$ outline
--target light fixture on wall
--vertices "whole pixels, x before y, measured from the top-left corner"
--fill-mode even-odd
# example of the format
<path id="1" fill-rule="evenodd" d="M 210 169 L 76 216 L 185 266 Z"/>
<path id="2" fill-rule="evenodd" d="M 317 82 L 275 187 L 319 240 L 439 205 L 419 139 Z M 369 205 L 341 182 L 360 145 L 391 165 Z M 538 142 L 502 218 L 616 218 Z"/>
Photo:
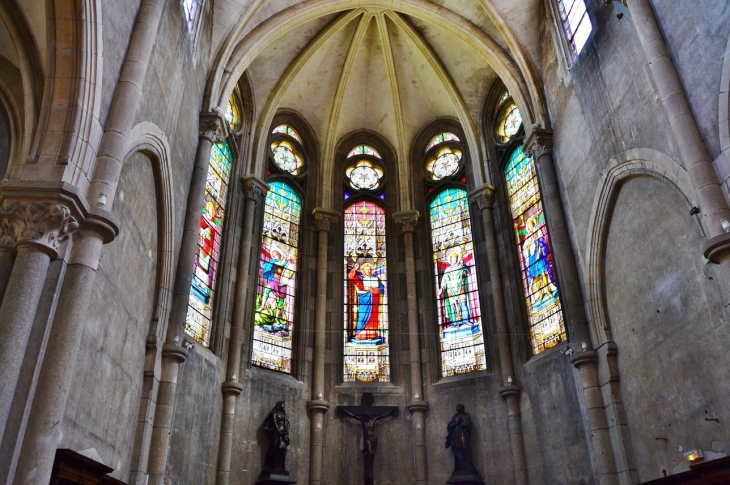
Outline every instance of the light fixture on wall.
<path id="1" fill-rule="evenodd" d="M 694 449 L 696 450 L 691 450 L 684 453 L 684 459 L 691 463 L 695 463 L 703 460 L 704 457 L 701 449 Z"/>
<path id="2" fill-rule="evenodd" d="M 727 219 L 722 219 L 720 222 L 722 228 L 726 233 L 730 232 L 730 221 L 729 223 Z"/>

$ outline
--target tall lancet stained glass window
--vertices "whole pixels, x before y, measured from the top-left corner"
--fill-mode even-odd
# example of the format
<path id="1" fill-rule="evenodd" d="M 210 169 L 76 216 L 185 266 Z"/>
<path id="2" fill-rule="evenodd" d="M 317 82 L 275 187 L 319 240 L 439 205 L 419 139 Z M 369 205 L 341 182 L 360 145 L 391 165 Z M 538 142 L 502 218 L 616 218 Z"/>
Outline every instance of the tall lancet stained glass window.
<path id="1" fill-rule="evenodd" d="M 269 183 L 269 191 L 265 199 L 264 216 L 256 301 L 255 304 L 252 364 L 287 373 L 291 372 L 292 335 L 295 304 L 299 229 L 302 201 L 299 195 L 285 182 L 276 180 Z"/>
<path id="2" fill-rule="evenodd" d="M 505 169 L 505 175 L 512 217 L 517 241 L 530 328 L 530 336 L 534 355 L 566 339 L 565 325 L 557 283 L 548 233 L 536 172 L 534 160 L 526 155 L 521 146 L 513 151 Z"/>
<path id="3" fill-rule="evenodd" d="M 386 244 L 386 222 L 384 209 L 373 202 L 364 200 L 353 203 L 344 210 L 344 296 L 344 381 L 375 382 L 386 382 L 390 380 L 389 352 Z"/>
<path id="4" fill-rule="evenodd" d="M 437 307 L 437 317 L 441 348 L 442 375 L 445 377 L 477 371 L 486 370 L 483 329 L 478 292 L 471 224 L 466 190 L 452 187 L 441 190 L 429 205 Z"/>

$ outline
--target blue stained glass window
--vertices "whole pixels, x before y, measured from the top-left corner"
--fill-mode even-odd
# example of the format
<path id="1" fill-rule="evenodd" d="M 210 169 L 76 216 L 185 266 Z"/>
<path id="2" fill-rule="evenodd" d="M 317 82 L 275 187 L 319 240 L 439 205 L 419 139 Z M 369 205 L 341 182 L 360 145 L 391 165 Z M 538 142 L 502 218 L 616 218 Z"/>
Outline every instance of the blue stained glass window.
<path id="1" fill-rule="evenodd" d="M 483 329 L 478 292 L 471 224 L 466 190 L 459 188 L 448 188 L 441 191 L 432 201 L 429 207 L 437 307 L 437 318 L 441 349 L 442 376 L 447 377 L 486 369 Z"/>
<path id="2" fill-rule="evenodd" d="M 559 343 L 567 338 L 548 233 L 534 161 L 524 153 L 522 147 L 517 147 L 511 155 L 505 170 L 507 189 L 517 242 L 522 272 L 523 287 L 529 319 L 531 343 L 534 355 Z"/>
<path id="3" fill-rule="evenodd" d="M 376 204 L 368 201 L 358 201 L 346 208 L 344 212 L 344 235 L 345 239 L 344 274 L 344 381 L 375 382 L 388 382 L 390 377 L 389 354 L 387 276 L 385 220 L 385 210 Z"/>
<path id="4" fill-rule="evenodd" d="M 251 364 L 291 374 L 292 338 L 295 305 L 299 228 L 302 205 L 301 197 L 285 181 L 271 181 L 265 201 L 264 214 L 257 292 L 255 304 L 253 350 Z"/>
<path id="5" fill-rule="evenodd" d="M 378 152 L 372 147 L 368 145 L 360 145 L 356 147 L 348 154 L 347 159 L 357 155 L 369 155 L 378 158 L 382 158 Z"/>
<path id="6" fill-rule="evenodd" d="M 435 146 L 448 141 L 460 141 L 458 137 L 452 133 L 445 132 L 435 136 L 432 140 L 431 140 L 427 146 L 426 151 Z"/>
<path id="7" fill-rule="evenodd" d="M 194 23 L 195 17 L 199 4 L 199 0 L 183 0 L 183 6 L 187 24 L 189 28 L 193 28 L 192 27 Z"/>
<path id="8" fill-rule="evenodd" d="M 228 183 L 233 157 L 227 140 L 213 146 L 207 177 L 205 192 L 205 199 L 199 227 L 198 249 L 195 260 L 185 328 L 186 333 L 205 346 L 209 345 L 215 279 L 217 272 L 220 255 L 220 247 L 227 195 Z"/>
<path id="9" fill-rule="evenodd" d="M 301 143 L 303 142 L 298 132 L 288 125 L 280 125 L 272 130 L 272 134 L 284 134 L 296 140 Z"/>

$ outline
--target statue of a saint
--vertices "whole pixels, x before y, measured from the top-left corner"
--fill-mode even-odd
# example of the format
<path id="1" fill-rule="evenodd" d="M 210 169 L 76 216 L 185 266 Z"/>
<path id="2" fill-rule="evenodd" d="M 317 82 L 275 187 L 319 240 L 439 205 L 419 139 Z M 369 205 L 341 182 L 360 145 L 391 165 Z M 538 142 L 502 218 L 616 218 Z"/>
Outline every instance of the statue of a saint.
<path id="1" fill-rule="evenodd" d="M 360 422 L 363 430 L 363 448 L 362 452 L 364 461 L 364 485 L 373 485 L 374 481 L 374 459 L 377 448 L 378 441 L 374 431 L 374 426 L 377 421 L 388 416 L 392 415 L 396 408 L 388 410 L 387 412 L 374 416 L 369 413 L 355 414 L 350 412 L 342 407 L 339 407 L 340 411 L 344 414 Z"/>
<path id="2" fill-rule="evenodd" d="M 454 470 L 453 475 L 474 473 L 479 474 L 473 464 L 470 442 L 471 431 L 472 425 L 470 415 L 465 412 L 465 408 L 463 404 L 457 404 L 456 413 L 452 418 L 447 427 L 448 434 L 447 434 L 445 446 L 453 451 L 454 457 Z"/>
<path id="3" fill-rule="evenodd" d="M 287 448 L 290 442 L 289 436 L 290 424 L 285 413 L 284 402 L 279 400 L 264 421 L 263 428 L 269 439 L 269 443 L 264 466 L 264 472 L 268 472 L 283 475 L 290 474 L 286 470 L 285 463 Z"/>

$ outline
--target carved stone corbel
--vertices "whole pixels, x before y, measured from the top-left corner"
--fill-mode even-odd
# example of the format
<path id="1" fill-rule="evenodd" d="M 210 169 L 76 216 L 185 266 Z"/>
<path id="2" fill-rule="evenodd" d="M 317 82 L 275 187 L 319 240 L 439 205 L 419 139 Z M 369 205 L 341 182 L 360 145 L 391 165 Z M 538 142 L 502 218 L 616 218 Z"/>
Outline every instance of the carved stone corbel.
<path id="1" fill-rule="evenodd" d="M 323 231 L 330 232 L 331 228 L 339 223 L 340 218 L 340 214 L 336 211 L 332 211 L 319 208 L 315 208 L 313 211 L 313 215 L 318 231 Z"/>
<path id="2" fill-rule="evenodd" d="M 201 113 L 199 120 L 199 138 L 208 140 L 212 143 L 218 143 L 227 138 L 228 134 L 227 124 L 224 117 L 217 109 L 216 111 Z"/>
<path id="3" fill-rule="evenodd" d="M 539 162 L 541 157 L 552 153 L 553 145 L 553 134 L 548 130 L 535 128 L 525 142 L 523 149 L 526 155 L 532 158 L 537 162 Z"/>
<path id="4" fill-rule="evenodd" d="M 495 188 L 488 184 L 486 184 L 474 190 L 469 194 L 469 198 L 472 205 L 476 206 L 480 212 L 493 207 L 494 202 Z"/>
<path id="5" fill-rule="evenodd" d="M 0 245 L 17 247 L 32 246 L 46 252 L 53 258 L 58 257 L 60 245 L 69 239 L 73 233 L 79 228 L 79 224 L 67 206 L 52 202 L 30 201 L 11 201 L 4 202 L 0 208 Z"/>
<path id="6" fill-rule="evenodd" d="M 254 175 L 248 175 L 242 178 L 241 189 L 245 200 L 250 200 L 256 203 L 264 196 L 266 195 L 269 190 L 269 186 Z"/>
<path id="7" fill-rule="evenodd" d="M 416 229 L 418 223 L 420 218 L 420 213 L 416 210 L 411 211 L 405 211 L 397 212 L 393 214 L 393 220 L 396 225 L 400 227 L 401 231 L 404 233 L 408 232 L 415 233 Z"/>

